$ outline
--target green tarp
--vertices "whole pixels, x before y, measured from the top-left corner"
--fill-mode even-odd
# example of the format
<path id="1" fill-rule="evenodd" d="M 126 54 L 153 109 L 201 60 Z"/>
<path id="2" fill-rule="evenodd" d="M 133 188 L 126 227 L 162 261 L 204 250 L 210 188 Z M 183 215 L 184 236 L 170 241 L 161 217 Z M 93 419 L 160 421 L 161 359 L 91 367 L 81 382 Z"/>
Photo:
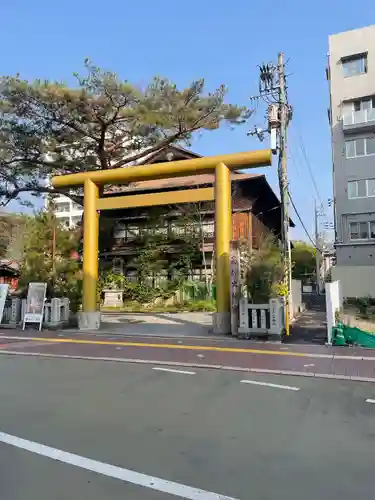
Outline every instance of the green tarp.
<path id="1" fill-rule="evenodd" d="M 332 344 L 337 346 L 352 345 L 357 345 L 362 347 L 371 348 L 375 348 L 375 335 L 355 327 L 350 327 L 339 322 L 336 327 L 333 328 L 332 335 Z"/>

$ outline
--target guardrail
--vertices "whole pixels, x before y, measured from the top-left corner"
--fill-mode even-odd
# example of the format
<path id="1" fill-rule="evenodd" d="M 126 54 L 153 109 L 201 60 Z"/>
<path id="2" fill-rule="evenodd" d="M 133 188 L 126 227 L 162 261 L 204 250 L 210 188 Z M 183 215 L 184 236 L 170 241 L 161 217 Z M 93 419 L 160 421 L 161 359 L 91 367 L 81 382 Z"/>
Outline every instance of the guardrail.
<path id="1" fill-rule="evenodd" d="M 343 115 L 343 126 L 350 126 L 365 123 L 371 122 L 375 121 L 375 109 L 372 108 L 356 111 Z"/>

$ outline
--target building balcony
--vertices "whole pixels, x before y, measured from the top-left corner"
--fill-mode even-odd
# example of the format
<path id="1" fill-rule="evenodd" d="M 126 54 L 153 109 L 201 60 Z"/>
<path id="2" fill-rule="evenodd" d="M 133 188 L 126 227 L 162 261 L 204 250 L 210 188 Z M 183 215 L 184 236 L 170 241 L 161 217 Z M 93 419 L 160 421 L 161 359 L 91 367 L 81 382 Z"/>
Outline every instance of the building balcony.
<path id="1" fill-rule="evenodd" d="M 353 133 L 358 133 L 371 131 L 375 131 L 375 108 L 370 108 L 345 114 L 343 117 L 343 131 L 348 134 Z"/>

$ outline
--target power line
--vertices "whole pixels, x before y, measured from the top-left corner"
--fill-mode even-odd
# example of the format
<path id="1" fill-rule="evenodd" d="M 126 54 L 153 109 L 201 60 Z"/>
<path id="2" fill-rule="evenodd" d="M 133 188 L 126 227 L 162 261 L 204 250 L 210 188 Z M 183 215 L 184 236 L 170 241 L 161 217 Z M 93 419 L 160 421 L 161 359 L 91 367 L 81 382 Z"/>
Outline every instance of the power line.
<path id="1" fill-rule="evenodd" d="M 322 197 L 321 197 L 315 178 L 310 162 L 308 158 L 305 146 L 303 140 L 302 135 L 297 131 L 295 127 L 293 127 L 298 135 L 300 149 L 309 172 L 312 182 L 318 198 L 321 204 L 323 205 Z"/>
<path id="2" fill-rule="evenodd" d="M 315 242 L 314 242 L 307 229 L 297 209 L 294 202 L 289 190 L 288 189 L 288 193 L 290 201 L 295 212 L 306 234 L 314 248 L 320 252 L 322 251 L 317 247 Z"/>

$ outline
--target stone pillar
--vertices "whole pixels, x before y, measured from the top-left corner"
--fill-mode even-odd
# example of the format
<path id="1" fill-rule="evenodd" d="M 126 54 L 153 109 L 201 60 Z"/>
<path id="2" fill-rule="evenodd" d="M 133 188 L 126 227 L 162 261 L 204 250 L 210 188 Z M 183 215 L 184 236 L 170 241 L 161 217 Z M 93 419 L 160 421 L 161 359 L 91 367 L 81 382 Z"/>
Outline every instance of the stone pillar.
<path id="1" fill-rule="evenodd" d="M 51 301 L 51 325 L 53 326 L 57 326 L 60 324 L 61 320 L 61 303 L 59 298 L 53 298 Z"/>
<path id="2" fill-rule="evenodd" d="M 269 333 L 272 335 L 276 335 L 281 337 L 285 328 L 285 299 L 281 298 L 276 298 L 270 299 L 269 303 L 270 309 L 270 326 Z"/>
<path id="3" fill-rule="evenodd" d="M 19 324 L 21 321 L 21 299 L 17 298 L 13 298 L 11 301 L 11 311 L 10 324 L 15 325 Z"/>
<path id="4" fill-rule="evenodd" d="M 23 321 L 26 311 L 26 303 L 27 303 L 26 299 L 22 299 L 21 304 L 21 315 L 20 322 L 24 322 Z"/>
<path id="5" fill-rule="evenodd" d="M 65 323 L 69 322 L 70 314 L 70 302 L 68 298 L 65 297 L 61 299 L 62 308 L 61 315 L 61 321 L 65 322 Z"/>
<path id="6" fill-rule="evenodd" d="M 88 331 L 95 330 L 99 330 L 100 328 L 100 311 L 97 311 L 95 314 L 82 312 L 78 313 L 78 324 L 79 330 Z"/>

